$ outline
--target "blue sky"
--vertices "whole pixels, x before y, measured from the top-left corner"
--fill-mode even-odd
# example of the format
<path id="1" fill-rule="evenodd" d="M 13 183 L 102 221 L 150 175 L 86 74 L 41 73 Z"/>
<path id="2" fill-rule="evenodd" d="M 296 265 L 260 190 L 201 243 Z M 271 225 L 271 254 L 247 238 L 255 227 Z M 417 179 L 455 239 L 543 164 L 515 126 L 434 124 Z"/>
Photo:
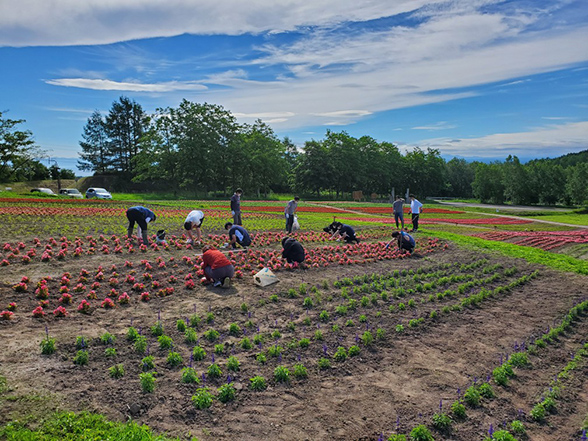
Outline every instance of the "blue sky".
<path id="1" fill-rule="evenodd" d="M 445 157 L 501 159 L 513 153 L 524 159 L 551 157 L 588 148 L 588 5 L 585 0 L 355 0 L 287 1 L 243 0 L 56 0 L 48 3 L 35 0 L 3 0 L 0 4 L 0 109 L 10 118 L 27 120 L 21 127 L 32 131 L 39 146 L 58 159 L 62 167 L 74 168 L 77 155 L 83 127 L 94 109 L 106 114 L 114 101 L 123 95 L 134 99 L 149 113 L 160 107 L 177 106 L 182 99 L 220 104 L 245 123 L 261 118 L 281 137 L 288 136 L 300 147 L 306 140 L 323 138 L 327 129 L 393 142 L 403 150 L 416 146 L 438 148 Z"/>

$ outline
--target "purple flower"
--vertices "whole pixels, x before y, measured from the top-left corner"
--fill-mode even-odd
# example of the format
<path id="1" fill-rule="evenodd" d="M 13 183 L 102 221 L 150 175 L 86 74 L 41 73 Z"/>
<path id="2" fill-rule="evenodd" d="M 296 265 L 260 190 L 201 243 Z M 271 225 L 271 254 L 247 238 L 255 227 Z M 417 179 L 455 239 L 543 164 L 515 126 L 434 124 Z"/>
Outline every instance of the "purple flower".
<path id="1" fill-rule="evenodd" d="M 130 326 L 133 326 L 133 319 L 131 316 L 130 322 Z"/>
<path id="2" fill-rule="evenodd" d="M 442 404 L 443 406 L 442 401 L 442 399 L 440 399 L 439 406 L 439 410 L 441 414 L 442 412 Z"/>
<path id="3" fill-rule="evenodd" d="M 491 422 L 488 432 L 488 433 L 492 438 L 492 436 L 494 432 L 493 425 Z"/>
<path id="4" fill-rule="evenodd" d="M 297 359 L 297 361 L 301 361 L 301 354 L 298 354 Z"/>
<path id="5" fill-rule="evenodd" d="M 400 424 L 400 420 L 399 416 L 397 416 L 396 423 L 396 431 L 400 430 L 399 429 Z"/>
<path id="6" fill-rule="evenodd" d="M 232 382 L 232 378 L 230 374 L 227 376 L 227 384 L 230 384 Z"/>
<path id="7" fill-rule="evenodd" d="M 200 378 L 202 378 L 202 382 L 205 382 L 206 381 L 206 377 L 204 373 L 202 373 L 202 377 Z"/>
<path id="8" fill-rule="evenodd" d="M 461 391 L 459 387 L 457 390 L 457 395 L 458 399 L 459 399 L 461 395 Z"/>
<path id="9" fill-rule="evenodd" d="M 161 313 L 160 315 L 161 311 L 159 309 L 158 311 L 158 321 L 162 320 L 161 319 Z"/>
<path id="10" fill-rule="evenodd" d="M 192 367 L 193 365 L 193 354 L 190 355 L 189 367 Z"/>
<path id="11" fill-rule="evenodd" d="M 49 336 L 48 327 L 49 326 L 45 325 L 45 328 L 47 339 L 49 339 Z"/>
<path id="12" fill-rule="evenodd" d="M 248 313 L 248 318 L 250 319 L 252 316 L 252 314 L 250 310 Z"/>
<path id="13" fill-rule="evenodd" d="M 587 433 L 586 434 L 586 429 L 584 429 L 582 433 L 581 441 L 585 441 L 588 440 Z"/>
<path id="14" fill-rule="evenodd" d="M 214 354 L 211 354 L 212 362 L 213 364 L 215 361 L 215 359 Z"/>

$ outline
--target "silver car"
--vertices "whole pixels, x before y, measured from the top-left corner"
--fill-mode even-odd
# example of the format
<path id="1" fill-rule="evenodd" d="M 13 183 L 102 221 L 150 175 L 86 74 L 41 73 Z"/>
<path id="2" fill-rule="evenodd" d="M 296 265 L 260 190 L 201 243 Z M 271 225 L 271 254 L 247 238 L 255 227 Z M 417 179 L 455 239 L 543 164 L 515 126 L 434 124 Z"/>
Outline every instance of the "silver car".
<path id="1" fill-rule="evenodd" d="M 61 189 L 59 192 L 60 195 L 69 197 L 74 198 L 83 198 L 83 196 L 77 189 L 67 188 L 65 189 Z"/>
<path id="2" fill-rule="evenodd" d="M 87 189 L 85 196 L 89 199 L 89 198 L 108 199 L 108 200 L 112 199 L 112 195 L 106 189 L 102 188 L 95 187 L 91 187 Z"/>

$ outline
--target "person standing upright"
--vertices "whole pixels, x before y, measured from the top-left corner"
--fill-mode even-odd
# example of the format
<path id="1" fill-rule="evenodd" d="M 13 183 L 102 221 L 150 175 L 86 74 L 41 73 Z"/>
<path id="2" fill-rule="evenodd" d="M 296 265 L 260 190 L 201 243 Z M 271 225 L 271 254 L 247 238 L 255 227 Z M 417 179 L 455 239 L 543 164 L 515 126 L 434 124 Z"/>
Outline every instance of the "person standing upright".
<path id="1" fill-rule="evenodd" d="M 399 220 L 400 220 L 402 227 L 402 229 L 404 229 L 403 206 L 403 205 L 405 201 L 400 195 L 397 195 L 393 204 L 393 212 L 396 225 L 397 229 L 399 228 Z"/>
<path id="2" fill-rule="evenodd" d="M 238 225 L 242 225 L 241 214 L 241 207 L 240 198 L 242 194 L 242 189 L 237 188 L 234 193 L 230 200 L 230 205 L 233 218 L 233 224 Z"/>
<path id="3" fill-rule="evenodd" d="M 298 196 L 295 196 L 294 199 L 290 200 L 287 205 L 285 209 L 286 225 L 286 229 L 287 233 L 291 233 L 293 228 L 294 218 L 297 211 L 299 198 Z"/>
<path id="4" fill-rule="evenodd" d="M 423 204 L 419 202 L 413 194 L 410 194 L 411 202 L 411 206 L 410 211 L 412 215 L 412 223 L 413 227 L 411 231 L 412 232 L 417 232 L 418 230 L 418 224 L 420 215 L 422 211 Z"/>

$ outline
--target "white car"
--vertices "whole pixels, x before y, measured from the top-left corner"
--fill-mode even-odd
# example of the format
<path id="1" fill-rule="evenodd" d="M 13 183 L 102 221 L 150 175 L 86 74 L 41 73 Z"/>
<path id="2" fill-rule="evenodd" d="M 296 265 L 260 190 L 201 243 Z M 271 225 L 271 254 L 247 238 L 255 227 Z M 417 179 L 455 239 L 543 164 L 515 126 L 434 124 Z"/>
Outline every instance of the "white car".
<path id="1" fill-rule="evenodd" d="M 68 188 L 64 189 L 60 189 L 59 194 L 65 196 L 73 198 L 83 198 L 83 196 L 77 189 Z"/>
<path id="2" fill-rule="evenodd" d="M 44 188 L 40 187 L 41 188 L 35 188 L 31 189 L 31 193 L 35 193 L 36 192 L 45 194 L 50 195 L 55 195 L 55 194 L 52 190 L 48 188 Z"/>
<path id="3" fill-rule="evenodd" d="M 112 195 L 107 190 L 103 188 L 92 187 L 87 189 L 86 194 L 86 198 L 90 198 L 107 199 L 109 200 L 112 199 Z"/>

